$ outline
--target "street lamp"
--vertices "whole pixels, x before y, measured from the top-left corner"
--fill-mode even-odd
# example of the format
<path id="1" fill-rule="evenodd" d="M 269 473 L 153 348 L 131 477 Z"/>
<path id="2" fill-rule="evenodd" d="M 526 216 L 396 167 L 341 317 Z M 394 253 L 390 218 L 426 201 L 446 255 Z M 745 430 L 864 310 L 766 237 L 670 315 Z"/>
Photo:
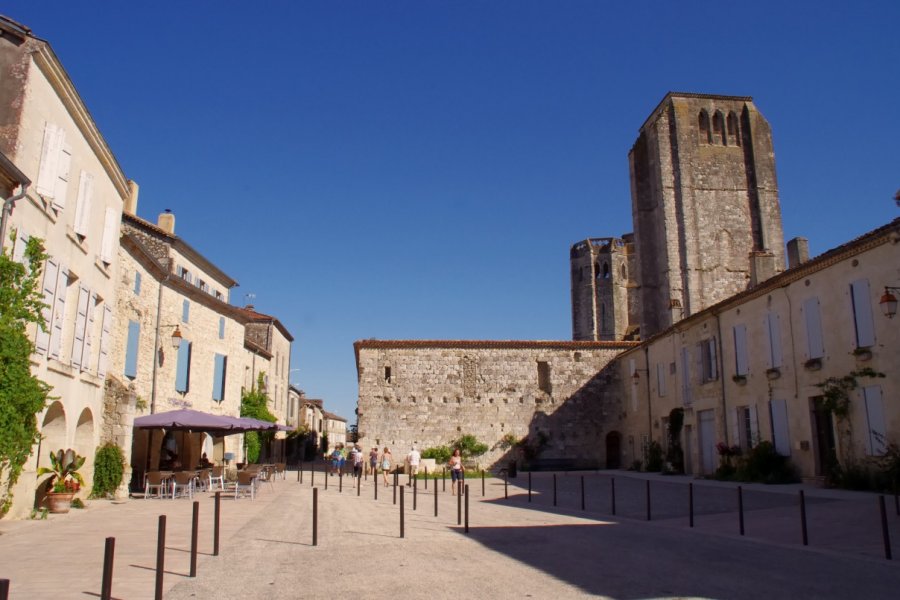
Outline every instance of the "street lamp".
<path id="1" fill-rule="evenodd" d="M 177 351 L 180 347 L 182 340 L 182 335 L 179 326 L 175 324 L 175 329 L 171 337 L 171 341 L 173 349 Z"/>
<path id="2" fill-rule="evenodd" d="M 898 303 L 897 297 L 892 292 L 900 293 L 900 287 L 885 286 L 885 291 L 879 302 L 883 313 L 886 317 L 891 318 L 897 313 Z"/>

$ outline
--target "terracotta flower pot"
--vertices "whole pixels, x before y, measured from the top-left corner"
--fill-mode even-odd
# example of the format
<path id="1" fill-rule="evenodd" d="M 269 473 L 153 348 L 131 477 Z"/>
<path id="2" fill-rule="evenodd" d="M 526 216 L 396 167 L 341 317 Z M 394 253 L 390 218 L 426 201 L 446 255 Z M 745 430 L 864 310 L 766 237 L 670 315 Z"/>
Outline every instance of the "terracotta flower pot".
<path id="1" fill-rule="evenodd" d="M 57 514 L 68 513 L 71 507 L 72 500 L 74 496 L 74 492 L 64 492 L 60 493 L 52 492 L 48 492 L 46 496 L 46 500 L 49 512 Z"/>

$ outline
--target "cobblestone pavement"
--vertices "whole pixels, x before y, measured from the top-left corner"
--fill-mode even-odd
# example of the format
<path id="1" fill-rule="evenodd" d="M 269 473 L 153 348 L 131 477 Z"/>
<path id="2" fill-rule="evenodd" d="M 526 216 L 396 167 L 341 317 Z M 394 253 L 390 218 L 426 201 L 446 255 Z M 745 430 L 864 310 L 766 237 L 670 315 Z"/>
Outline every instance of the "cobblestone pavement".
<path id="1" fill-rule="evenodd" d="M 105 536 L 116 536 L 114 598 L 153 598 L 158 515 L 167 514 L 165 598 L 314 598 L 479 597 L 742 598 L 895 598 L 900 587 L 900 564 L 885 560 L 877 495 L 790 486 L 743 486 L 745 536 L 740 537 L 736 485 L 624 472 L 557 473 L 557 506 L 553 507 L 553 473 L 532 475 L 532 502 L 528 501 L 526 473 L 511 481 L 505 500 L 503 479 L 487 479 L 482 497 L 480 480 L 470 478 L 470 530 L 457 524 L 457 498 L 439 490 L 439 516 L 434 516 L 434 483 L 417 487 L 414 511 L 412 490 L 404 488 L 405 537 L 401 540 L 399 503 L 393 503 L 393 488 L 379 487 L 376 502 L 371 478 L 363 481 L 359 496 L 348 477 L 339 493 L 338 478 L 316 475 L 319 501 L 318 546 L 312 547 L 312 492 L 307 471 L 302 484 L 292 472 L 253 501 L 222 499 L 221 556 L 212 556 L 212 496 L 201 495 L 198 577 L 188 578 L 192 503 L 188 500 L 133 500 L 125 503 L 91 502 L 87 510 L 52 516 L 48 521 L 0 521 L 0 577 L 12 580 L 10 598 L 99 598 Z M 806 493 L 809 546 L 802 546 L 798 503 L 800 488 Z M 891 497 L 886 505 L 891 540 L 900 547 L 900 520 Z M 688 527 L 688 484 L 693 483 L 695 527 Z M 646 482 L 650 482 L 651 520 L 647 522 Z M 612 515 L 612 477 L 616 486 L 616 516 Z M 581 510 L 581 476 L 585 482 L 585 511 Z"/>

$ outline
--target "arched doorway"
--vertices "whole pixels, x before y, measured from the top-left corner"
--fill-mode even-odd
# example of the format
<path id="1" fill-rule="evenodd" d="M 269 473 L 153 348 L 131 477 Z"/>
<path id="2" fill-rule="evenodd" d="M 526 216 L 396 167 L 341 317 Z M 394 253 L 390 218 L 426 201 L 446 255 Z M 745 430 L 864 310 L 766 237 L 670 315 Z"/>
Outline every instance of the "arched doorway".
<path id="1" fill-rule="evenodd" d="M 50 406 L 45 413 L 41 429 L 41 440 L 38 445 L 37 454 L 36 469 L 45 466 L 50 467 L 49 453 L 62 449 L 66 449 L 66 417 L 64 408 L 61 402 L 55 401 Z M 35 490 L 35 508 L 39 508 L 45 497 L 48 487 L 49 477 L 44 477 L 38 484 Z"/>
<path id="2" fill-rule="evenodd" d="M 85 463 L 79 471 L 85 481 L 86 485 L 90 485 L 93 479 L 93 462 L 95 453 L 94 430 L 93 416 L 89 408 L 85 408 L 80 415 L 76 426 L 74 442 L 74 449 L 77 454 L 86 458 Z"/>
<path id="3" fill-rule="evenodd" d="M 621 466 L 621 433 L 614 431 L 607 434 L 606 439 L 606 465 L 608 469 L 619 469 Z"/>

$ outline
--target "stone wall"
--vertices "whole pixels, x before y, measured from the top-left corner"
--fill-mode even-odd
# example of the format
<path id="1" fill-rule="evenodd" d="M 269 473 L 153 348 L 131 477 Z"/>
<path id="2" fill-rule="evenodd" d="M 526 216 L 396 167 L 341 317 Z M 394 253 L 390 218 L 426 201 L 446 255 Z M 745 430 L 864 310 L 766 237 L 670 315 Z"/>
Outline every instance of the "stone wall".
<path id="1" fill-rule="evenodd" d="M 541 457 L 564 457 L 603 465 L 607 461 L 601 440 L 609 422 L 616 420 L 621 412 L 616 372 L 605 368 L 616 355 L 635 344 L 618 342 L 373 341 L 355 343 L 359 381 L 358 420 L 360 442 L 364 448 L 389 446 L 397 457 L 405 456 L 412 445 L 423 448 L 446 444 L 464 434 L 472 434 L 491 448 L 480 463 L 488 467 L 510 456 L 510 450 L 503 440 L 510 434 L 517 439 L 544 440 Z"/>

